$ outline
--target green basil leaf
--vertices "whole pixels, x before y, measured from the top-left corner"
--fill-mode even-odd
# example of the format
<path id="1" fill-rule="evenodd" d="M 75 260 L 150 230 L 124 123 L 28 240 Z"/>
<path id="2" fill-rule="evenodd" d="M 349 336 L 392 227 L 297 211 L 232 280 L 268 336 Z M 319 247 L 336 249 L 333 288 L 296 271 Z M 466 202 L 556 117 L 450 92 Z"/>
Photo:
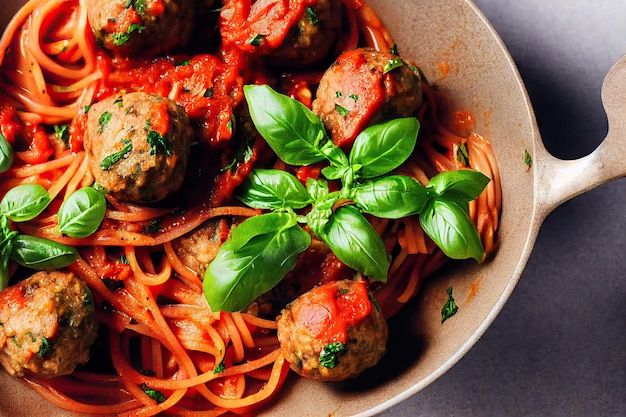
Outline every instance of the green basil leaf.
<path id="1" fill-rule="evenodd" d="M 487 176 L 477 171 L 465 169 L 453 171 L 445 171 L 438 174 L 429 181 L 428 188 L 432 189 L 437 195 L 442 196 L 448 199 L 456 201 L 460 204 L 466 203 L 475 199 L 479 196 L 490 180 Z"/>
<path id="2" fill-rule="evenodd" d="M 311 209 L 306 215 L 306 222 L 309 227 L 315 234 L 319 236 L 323 235 L 323 230 L 333 213 L 333 207 L 341 196 L 341 192 L 337 191 L 330 193 L 326 193 L 318 198 Z"/>
<path id="3" fill-rule="evenodd" d="M 327 157 L 320 150 L 324 142 L 328 141 L 327 135 L 323 122 L 305 106 L 296 100 L 276 92 L 266 85 L 245 85 L 244 94 L 247 100 L 251 117 L 256 128 L 276 154 L 285 162 L 292 165 L 308 165 L 323 161 Z"/>
<path id="4" fill-rule="evenodd" d="M 237 196 L 242 202 L 251 207 L 262 209 L 281 209 L 286 208 L 299 209 L 304 207 L 311 203 L 311 197 L 302 183 L 293 175 L 287 172 L 280 170 L 255 169 L 250 174 L 246 180 L 239 189 Z"/>
<path id="5" fill-rule="evenodd" d="M 14 157 L 14 152 L 10 144 L 7 140 L 4 135 L 0 133 L 0 173 L 5 172 L 11 167 Z"/>
<path id="6" fill-rule="evenodd" d="M 60 232 L 66 235 L 77 238 L 83 238 L 89 236 L 97 230 L 105 217 L 106 209 L 106 200 L 103 193 L 92 187 L 84 187 L 77 190 L 68 197 L 61 205 L 58 212 L 58 228 Z"/>
<path id="7" fill-rule="evenodd" d="M 348 266 L 375 280 L 386 282 L 390 262 L 383 241 L 372 226 L 356 207 L 347 205 L 339 208 L 334 212 L 325 226 L 322 234 L 318 235 L 330 248 L 339 259 Z"/>
<path id="8" fill-rule="evenodd" d="M 400 166 L 411 154 L 415 146 L 420 125 L 415 117 L 394 119 L 381 124 L 371 126 L 362 131 L 355 139 L 349 158 L 350 165 L 363 165 L 358 175 L 362 178 L 372 178 L 386 174 Z"/>
<path id="9" fill-rule="evenodd" d="M 318 179 L 308 178 L 306 184 L 306 188 L 308 193 L 313 200 L 318 200 L 326 196 L 329 192 L 328 182 L 322 179 Z"/>
<path id="10" fill-rule="evenodd" d="M 464 259 L 473 258 L 479 262 L 483 259 L 484 251 L 480 237 L 476 228 L 469 217 L 466 209 L 455 201 L 437 197 L 430 200 L 423 211 L 420 216 L 420 223 L 425 232 L 438 246 L 448 257 L 455 259 Z"/>
<path id="11" fill-rule="evenodd" d="M 208 266 L 204 276 L 203 287 L 205 297 L 212 311 L 238 311 L 245 308 L 257 297 L 273 288 L 295 265 L 299 255 L 310 246 L 311 238 L 309 234 L 296 224 L 295 213 L 275 212 L 249 218 L 234 228 L 229 239 L 221 246 L 216 257 Z M 273 225 L 273 229 L 268 231 L 269 225 Z"/>
<path id="12" fill-rule="evenodd" d="M 21 265 L 30 268 L 40 270 L 52 270 L 62 268 L 74 262 L 79 257 L 76 248 L 46 239 L 32 236 L 19 234 L 13 240 L 11 258 Z"/>
<path id="13" fill-rule="evenodd" d="M 0 213 L 6 216 L 10 219 L 16 222 L 22 222 L 31 220 L 36 217 L 47 207 L 50 202 L 50 196 L 47 190 L 42 186 L 38 184 L 22 184 L 8 190 L 0 202 Z"/>
<path id="14" fill-rule="evenodd" d="M 392 175 L 368 181 L 354 188 L 352 192 L 352 199 L 362 212 L 374 215 L 381 218 L 396 219 L 420 213 L 431 196 L 429 191 L 417 181 L 414 178 L 402 175 Z"/>

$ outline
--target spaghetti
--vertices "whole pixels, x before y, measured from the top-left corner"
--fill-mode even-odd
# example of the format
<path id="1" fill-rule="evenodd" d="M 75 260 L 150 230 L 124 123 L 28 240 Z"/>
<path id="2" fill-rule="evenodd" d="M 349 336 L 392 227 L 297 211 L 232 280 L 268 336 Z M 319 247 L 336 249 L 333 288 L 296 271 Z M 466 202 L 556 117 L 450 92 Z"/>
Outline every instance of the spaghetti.
<path id="1" fill-rule="evenodd" d="M 241 139 L 233 133 L 232 123 L 243 100 L 243 83 L 273 83 L 309 106 L 321 73 L 291 71 L 278 82 L 273 71 L 253 64 L 245 49 L 217 45 L 214 51 L 165 56 L 149 60 L 112 58 L 98 46 L 88 22 L 86 0 L 30 0 L 12 19 L 0 40 L 0 131 L 17 152 L 13 167 L 1 176 L 0 194 L 24 182 L 42 184 L 49 192 L 54 203 L 39 218 L 19 226 L 22 232 L 79 247 L 80 259 L 67 268 L 86 282 L 94 295 L 102 334 L 95 360 L 109 364 L 106 370 L 85 368 L 69 376 L 48 380 L 28 376 L 25 381 L 51 404 L 86 415 L 119 415 L 148 416 L 163 413 L 190 416 L 211 416 L 252 413 L 278 392 L 289 371 L 276 337 L 276 322 L 251 313 L 210 312 L 202 293 L 201 272 L 189 266 L 176 249 L 176 240 L 214 221 L 216 247 L 227 238 L 230 224 L 261 212 L 231 203 L 232 192 L 246 177 L 253 163 L 269 150 L 254 146 L 251 158 L 237 161 L 235 170 L 213 169 L 191 184 L 189 193 L 175 206 L 129 204 L 108 196 L 107 216 L 98 232 L 86 238 L 72 238 L 58 234 L 55 210 L 75 190 L 93 183 L 82 145 L 87 105 L 124 91 L 144 91 L 168 97 L 182 106 L 196 127 L 197 138 L 213 157 L 200 166 L 228 166 Z M 501 197 L 498 168 L 489 142 L 474 132 L 471 117 L 460 111 L 448 128 L 440 122 L 437 91 L 423 81 L 424 101 L 417 115 L 423 128 L 416 152 L 400 170 L 425 185 L 438 172 L 469 167 L 492 179 L 486 189 L 470 206 L 470 217 L 477 227 L 487 256 L 495 250 Z M 388 318 L 419 292 L 420 283 L 448 260 L 426 235 L 414 217 L 397 220 L 369 218 L 393 257 L 387 283 L 377 288 L 376 297 Z M 332 55 L 363 45 L 388 52 L 394 41 L 373 11 L 360 0 L 343 0 L 343 24 Z M 295 1 L 283 21 L 259 9 L 267 1 L 258 1 L 252 14 L 250 1 L 224 1 L 224 8 L 240 15 L 245 32 L 230 31 L 226 40 L 241 44 L 241 32 L 250 37 L 259 23 L 246 21 L 246 14 L 263 17 L 272 31 L 270 46 L 275 48 L 286 38 L 285 22 L 293 24 L 315 0 Z M 193 191 L 208 183 L 211 188 L 204 194 Z M 467 159 L 458 159 L 459 147 L 467 151 Z"/>

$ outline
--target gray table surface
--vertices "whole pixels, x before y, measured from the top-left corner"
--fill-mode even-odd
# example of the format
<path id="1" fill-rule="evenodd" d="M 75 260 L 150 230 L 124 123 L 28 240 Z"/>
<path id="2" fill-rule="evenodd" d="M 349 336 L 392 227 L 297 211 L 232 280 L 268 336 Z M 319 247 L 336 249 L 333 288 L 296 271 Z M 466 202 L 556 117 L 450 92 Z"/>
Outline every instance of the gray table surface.
<path id="1" fill-rule="evenodd" d="M 474 348 L 445 375 L 409 399 L 384 412 L 384 416 L 626 416 L 626 179 L 619 179 L 569 201 L 550 214 L 543 225 L 526 269 L 511 298 L 493 324 Z M 605 138 L 608 127 L 600 97 L 602 81 L 612 65 L 626 52 L 626 0 L 474 0 L 491 22 L 507 46 L 525 82 L 545 145 L 552 154 L 563 159 L 579 158 L 589 153 Z"/>

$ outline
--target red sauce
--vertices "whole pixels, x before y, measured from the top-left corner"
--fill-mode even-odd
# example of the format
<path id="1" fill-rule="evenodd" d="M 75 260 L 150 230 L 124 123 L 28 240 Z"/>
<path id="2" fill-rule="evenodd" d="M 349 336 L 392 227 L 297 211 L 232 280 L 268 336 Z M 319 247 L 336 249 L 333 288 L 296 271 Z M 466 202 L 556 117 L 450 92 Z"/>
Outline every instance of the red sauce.
<path id="1" fill-rule="evenodd" d="M 342 72 L 355 75 L 345 78 L 341 87 L 340 96 L 335 99 L 336 104 L 346 110 L 345 123 L 338 124 L 337 131 L 332 133 L 336 145 L 341 147 L 351 145 L 358 133 L 364 129 L 374 114 L 376 114 L 383 104 L 385 99 L 384 82 L 385 75 L 378 71 L 373 71 L 362 51 L 356 50 L 341 55 L 336 64 L 339 67 L 343 68 Z"/>
<path id="2" fill-rule="evenodd" d="M 222 36 L 224 45 L 235 46 L 246 52 L 262 52 L 273 49 L 281 45 L 291 27 L 303 17 L 306 7 L 312 7 L 317 4 L 317 0 L 290 0 L 286 1 L 270 0 L 258 0 L 253 2 L 249 0 L 225 0 L 220 15 L 220 32 Z M 259 36 L 257 45 L 251 41 Z"/>
<path id="3" fill-rule="evenodd" d="M 372 304 L 369 296 L 367 282 L 363 280 L 357 280 L 351 289 L 345 291 L 339 288 L 336 281 L 315 288 L 302 296 L 301 303 L 294 304 L 292 311 L 295 320 L 313 336 L 317 339 L 326 341 L 347 343 L 348 332 L 349 328 L 357 326 L 371 314 Z"/>

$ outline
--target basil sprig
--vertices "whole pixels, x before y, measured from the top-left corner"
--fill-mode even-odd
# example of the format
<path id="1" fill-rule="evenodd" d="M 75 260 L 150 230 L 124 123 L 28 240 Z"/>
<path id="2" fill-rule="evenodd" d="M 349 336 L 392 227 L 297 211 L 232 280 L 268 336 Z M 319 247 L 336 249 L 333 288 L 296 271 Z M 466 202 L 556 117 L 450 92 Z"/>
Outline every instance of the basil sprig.
<path id="1" fill-rule="evenodd" d="M 22 222 L 30 220 L 36 217 L 46 208 L 50 201 L 50 197 L 46 189 L 39 185 L 25 184 L 10 189 L 0 201 L 0 290 L 4 289 L 8 284 L 9 277 L 8 272 L 9 260 L 13 260 L 23 266 L 38 270 L 49 270 L 62 268 L 74 262 L 79 257 L 76 248 L 50 240 L 22 234 L 10 228 L 10 221 L 17 222 Z"/>
<path id="2" fill-rule="evenodd" d="M 247 86 L 243 89 L 254 125 L 280 159 L 288 164 L 304 166 L 325 161 L 329 164 L 320 171 L 326 179 L 308 179 L 305 187 L 293 174 L 279 170 L 254 169 L 238 191 L 238 198 L 249 207 L 274 211 L 247 219 L 234 228 L 230 238 L 222 245 L 216 257 L 209 265 L 204 277 L 204 294 L 212 310 L 236 311 L 244 308 L 254 299 L 277 284 L 295 265 L 298 255 L 310 246 L 310 235 L 298 224 L 306 224 L 314 235 L 325 242 L 343 263 L 374 280 L 386 281 L 390 262 L 382 239 L 363 214 L 393 219 L 419 214 L 423 229 L 448 257 L 459 259 L 473 258 L 481 262 L 484 252 L 480 238 L 468 214 L 468 203 L 479 195 L 490 180 L 482 174 L 469 170 L 440 173 L 425 187 L 412 177 L 389 174 L 404 163 L 414 150 L 420 125 L 416 118 L 400 118 L 366 128 L 357 135 L 349 155 L 333 144 L 326 132 L 323 122 L 302 104 L 265 86 Z M 327 180 L 340 180 L 341 188 L 330 191 Z M 304 214 L 298 215 L 294 211 L 307 208 Z"/>

